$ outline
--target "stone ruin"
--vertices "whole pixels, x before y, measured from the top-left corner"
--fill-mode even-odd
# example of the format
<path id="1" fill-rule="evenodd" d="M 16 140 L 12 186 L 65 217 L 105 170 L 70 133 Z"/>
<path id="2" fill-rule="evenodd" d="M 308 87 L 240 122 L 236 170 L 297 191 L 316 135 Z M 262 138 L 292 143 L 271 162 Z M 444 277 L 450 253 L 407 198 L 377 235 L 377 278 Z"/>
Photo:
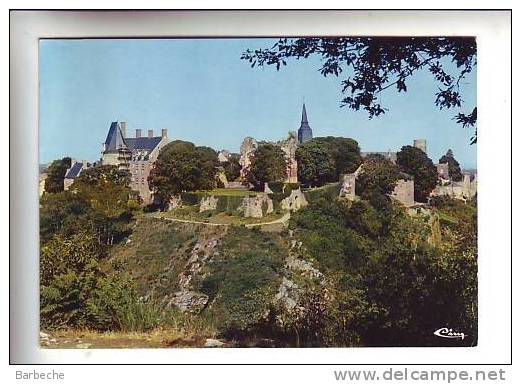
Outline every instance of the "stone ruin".
<path id="1" fill-rule="evenodd" d="M 298 144 L 297 138 L 295 132 L 290 132 L 289 136 L 285 139 L 277 142 L 268 142 L 272 144 L 279 146 L 286 156 L 287 166 L 285 183 L 298 183 L 297 169 L 298 171 L 295 155 Z M 240 178 L 246 178 L 248 170 L 251 164 L 251 159 L 255 154 L 255 152 L 259 145 L 267 142 L 257 142 L 253 137 L 246 137 L 243 141 L 240 148 L 240 155 L 239 164 L 241 165 Z"/>
<path id="2" fill-rule="evenodd" d="M 402 179 L 397 181 L 394 189 L 390 196 L 401 203 L 406 207 L 410 207 L 415 205 L 414 196 L 414 180 L 409 180 Z"/>
<path id="3" fill-rule="evenodd" d="M 290 132 L 290 133 L 287 139 L 278 142 L 275 144 L 279 145 L 286 156 L 286 160 L 288 165 L 286 170 L 287 176 L 285 182 L 290 183 L 298 183 L 298 177 L 297 172 L 298 170 L 296 158 L 295 156 L 298 144 L 297 137 L 295 132 Z"/>
<path id="4" fill-rule="evenodd" d="M 239 163 L 241 166 L 240 177 L 244 179 L 247 175 L 247 173 L 251 163 L 251 158 L 258 147 L 258 143 L 254 138 L 250 137 L 246 137 L 243 141 L 240 148 L 240 156 Z"/>
<path id="5" fill-rule="evenodd" d="M 240 205 L 237 210 L 243 213 L 244 217 L 248 217 L 259 218 L 263 217 L 263 207 L 265 207 L 265 214 L 269 214 L 273 212 L 273 201 L 265 194 L 259 194 L 253 197 L 245 197 Z"/>
<path id="6" fill-rule="evenodd" d="M 299 189 L 292 190 L 289 196 L 281 201 L 280 205 L 282 210 L 286 210 L 291 212 L 296 211 L 302 208 L 307 206 L 308 204 L 307 200 L 303 192 Z"/>
<path id="7" fill-rule="evenodd" d="M 467 200 L 472 198 L 476 195 L 477 191 L 477 174 L 463 173 L 463 181 L 458 182 L 454 181 L 448 181 L 441 179 L 442 183 L 433 190 L 430 195 L 431 197 L 440 196 L 448 196 L 457 199 L 463 200 Z"/>
<path id="8" fill-rule="evenodd" d="M 212 195 L 204 197 L 203 197 L 200 202 L 199 212 L 204 212 L 210 210 L 216 210 L 217 208 L 218 198 Z"/>
<path id="9" fill-rule="evenodd" d="M 397 181 L 394 190 L 388 195 L 392 198 L 400 202 L 406 207 L 410 207 L 415 205 L 414 196 L 414 184 L 413 180 L 408 180 L 402 179 Z M 340 188 L 339 197 L 344 199 L 353 200 L 356 196 L 356 179 L 361 172 L 363 172 L 363 164 L 361 164 L 355 172 L 350 174 L 344 174 L 340 176 Z"/>
<path id="10" fill-rule="evenodd" d="M 350 199 L 354 199 L 356 195 L 355 190 L 356 180 L 356 176 L 353 172 L 353 174 L 345 174 L 341 175 L 340 179 L 341 185 L 339 196 L 341 198 Z"/>

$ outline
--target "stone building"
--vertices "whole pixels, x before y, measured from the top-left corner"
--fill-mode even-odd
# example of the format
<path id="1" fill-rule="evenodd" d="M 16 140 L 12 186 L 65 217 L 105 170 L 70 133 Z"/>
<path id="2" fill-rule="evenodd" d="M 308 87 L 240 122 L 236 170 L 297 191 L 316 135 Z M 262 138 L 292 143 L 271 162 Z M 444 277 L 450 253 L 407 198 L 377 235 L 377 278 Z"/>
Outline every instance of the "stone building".
<path id="1" fill-rule="evenodd" d="M 146 137 L 142 136 L 142 129 L 136 129 L 135 133 L 135 137 L 127 137 L 127 124 L 124 122 L 112 122 L 106 139 L 103 144 L 101 162 L 102 165 L 116 165 L 121 169 L 125 169 L 129 171 L 131 175 L 131 181 L 130 186 L 133 190 L 138 191 L 143 203 L 147 204 L 152 202 L 152 194 L 149 188 L 148 179 L 152 165 L 157 158 L 162 147 L 168 143 L 167 130 L 162 128 L 161 132 L 161 136 L 154 136 L 153 130 L 149 130 Z"/>
<path id="2" fill-rule="evenodd" d="M 309 126 L 305 104 L 303 104 L 302 115 L 301 123 L 300 127 L 298 131 L 298 143 L 301 144 L 313 138 L 313 135 L 311 127 Z"/>

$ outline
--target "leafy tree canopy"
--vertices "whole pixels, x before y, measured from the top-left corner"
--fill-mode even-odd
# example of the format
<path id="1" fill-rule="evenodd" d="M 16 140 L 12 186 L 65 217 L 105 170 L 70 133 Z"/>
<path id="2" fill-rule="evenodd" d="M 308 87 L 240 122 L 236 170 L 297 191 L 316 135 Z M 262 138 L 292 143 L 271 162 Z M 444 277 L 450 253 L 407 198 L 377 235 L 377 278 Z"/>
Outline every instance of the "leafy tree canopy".
<path id="1" fill-rule="evenodd" d="M 439 163 L 446 163 L 448 164 L 449 172 L 449 176 L 452 180 L 456 181 L 460 181 L 463 179 L 463 175 L 458 161 L 454 158 L 453 153 L 451 149 L 449 149 L 446 154 L 442 156 L 439 160 Z"/>
<path id="2" fill-rule="evenodd" d="M 402 171 L 410 175 L 414 178 L 414 195 L 415 201 L 422 202 L 426 202 L 430 194 L 437 184 L 437 171 L 432 161 L 421 149 L 410 146 L 403 146 L 401 150 L 397 154 L 397 163 Z"/>
<path id="3" fill-rule="evenodd" d="M 224 169 L 225 174 L 228 181 L 233 181 L 237 179 L 240 175 L 241 166 L 239 162 L 240 156 L 236 154 L 231 154 L 229 160 L 221 164 Z"/>
<path id="4" fill-rule="evenodd" d="M 401 173 L 398 166 L 382 156 L 376 155 L 370 155 L 365 160 L 363 164 L 362 169 L 356 180 L 356 191 L 363 199 L 370 199 L 376 191 L 385 196 L 393 191 L 397 181 L 401 178 Z"/>
<path id="5" fill-rule="evenodd" d="M 166 206 L 170 201 L 172 197 L 185 191 L 206 190 L 213 189 L 216 184 L 215 177 L 218 164 L 217 153 L 212 149 L 208 147 L 197 147 L 193 143 L 184 141 L 176 140 L 163 147 L 149 175 L 148 181 L 155 197 L 161 205 Z"/>
<path id="6" fill-rule="evenodd" d="M 381 102 L 380 93 L 393 86 L 399 92 L 406 92 L 408 79 L 422 69 L 428 69 L 437 84 L 438 90 L 435 95 L 435 104 L 439 109 L 461 108 L 463 103 L 459 87 L 461 82 L 476 66 L 477 50 L 475 37 L 452 37 L 344 37 L 281 39 L 270 48 L 265 49 L 247 50 L 242 54 L 241 59 L 248 61 L 252 67 L 258 66 L 273 65 L 278 70 L 287 64 L 288 59 L 303 59 L 313 56 L 319 56 L 323 62 L 320 72 L 323 76 L 341 76 L 344 72 L 350 74 L 341 81 L 343 97 L 340 106 L 346 106 L 355 110 L 366 110 L 370 118 L 384 114 L 387 109 Z M 477 107 L 467 113 L 460 111 L 454 119 L 464 127 L 474 127 L 475 131 L 471 139 L 471 145 L 477 142 Z M 449 60 L 455 67 L 454 71 L 446 67 Z"/>
<path id="7" fill-rule="evenodd" d="M 287 167 L 285 154 L 279 146 L 269 143 L 265 144 L 259 145 L 251 159 L 250 168 L 247 177 L 250 182 L 258 187 L 262 186 L 266 181 L 267 183 L 283 181 L 286 177 L 287 173 Z"/>
<path id="8" fill-rule="evenodd" d="M 324 185 L 325 183 L 338 181 L 341 174 L 354 172 L 361 163 L 360 148 L 355 140 L 348 138 L 327 136 L 329 137 L 317 137 L 304 143 L 297 148 L 296 157 L 298 166 L 299 178 L 301 182 L 316 186 Z"/>
<path id="9" fill-rule="evenodd" d="M 46 192 L 51 193 L 56 193 L 64 191 L 64 179 L 67 169 L 71 167 L 71 157 L 65 157 L 60 160 L 54 160 L 51 164 L 47 169 L 47 176 L 44 187 Z"/>

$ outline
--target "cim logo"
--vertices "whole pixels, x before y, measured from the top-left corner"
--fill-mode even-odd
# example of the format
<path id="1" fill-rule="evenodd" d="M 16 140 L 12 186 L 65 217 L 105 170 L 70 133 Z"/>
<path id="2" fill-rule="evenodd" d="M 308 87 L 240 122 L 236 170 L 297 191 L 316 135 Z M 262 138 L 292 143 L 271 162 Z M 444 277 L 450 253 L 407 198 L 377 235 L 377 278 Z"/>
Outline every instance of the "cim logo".
<path id="1" fill-rule="evenodd" d="M 461 332 L 452 331 L 454 330 L 451 328 L 444 327 L 434 331 L 434 335 L 443 338 L 455 339 L 459 339 L 464 340 L 465 336 L 468 336 Z"/>

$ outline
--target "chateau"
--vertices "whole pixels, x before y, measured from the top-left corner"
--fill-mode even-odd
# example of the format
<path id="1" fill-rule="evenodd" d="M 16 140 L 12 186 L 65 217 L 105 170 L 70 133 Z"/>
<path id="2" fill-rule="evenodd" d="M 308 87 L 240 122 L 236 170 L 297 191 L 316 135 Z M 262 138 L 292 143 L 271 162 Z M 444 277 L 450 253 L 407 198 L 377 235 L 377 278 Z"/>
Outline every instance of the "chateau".
<path id="1" fill-rule="evenodd" d="M 168 143 L 167 130 L 162 128 L 161 132 L 161 136 L 154 136 L 154 130 L 148 130 L 148 136 L 142 136 L 142 129 L 135 129 L 135 137 L 127 137 L 127 122 L 112 122 L 105 141 L 102 146 L 101 161 L 101 165 L 115 165 L 130 172 L 131 178 L 130 188 L 137 191 L 145 204 L 152 203 L 152 196 L 147 179 L 150 173 L 151 167 L 154 162 L 157 158 L 162 147 Z"/>

